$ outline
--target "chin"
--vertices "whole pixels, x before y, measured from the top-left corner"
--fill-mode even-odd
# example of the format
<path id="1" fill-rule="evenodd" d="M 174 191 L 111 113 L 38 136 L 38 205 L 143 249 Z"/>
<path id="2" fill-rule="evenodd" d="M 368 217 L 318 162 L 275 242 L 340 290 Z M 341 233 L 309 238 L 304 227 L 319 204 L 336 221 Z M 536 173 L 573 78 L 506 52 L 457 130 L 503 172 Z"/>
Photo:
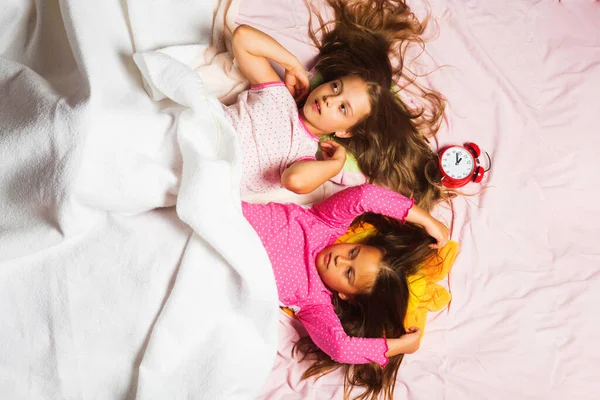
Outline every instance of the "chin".
<path id="1" fill-rule="evenodd" d="M 313 109 L 310 107 L 307 108 L 309 109 L 305 109 L 304 112 L 304 117 L 305 121 L 309 123 L 312 126 L 314 126 L 314 117 L 313 119 L 315 113 Z"/>
<path id="2" fill-rule="evenodd" d="M 327 254 L 330 253 L 326 250 L 328 249 L 322 249 L 317 255 L 315 259 L 315 263 L 317 270 L 320 273 L 326 271 L 325 259 Z"/>
<path id="3" fill-rule="evenodd" d="M 315 265 L 317 269 L 317 270 L 321 269 L 321 268 L 323 261 L 322 262 L 323 256 L 323 251 L 321 251 L 316 255 L 315 260 Z"/>
<path id="4" fill-rule="evenodd" d="M 313 112 L 313 110 L 308 101 L 306 101 L 302 107 L 303 108 L 303 112 L 306 119 L 306 116 Z"/>

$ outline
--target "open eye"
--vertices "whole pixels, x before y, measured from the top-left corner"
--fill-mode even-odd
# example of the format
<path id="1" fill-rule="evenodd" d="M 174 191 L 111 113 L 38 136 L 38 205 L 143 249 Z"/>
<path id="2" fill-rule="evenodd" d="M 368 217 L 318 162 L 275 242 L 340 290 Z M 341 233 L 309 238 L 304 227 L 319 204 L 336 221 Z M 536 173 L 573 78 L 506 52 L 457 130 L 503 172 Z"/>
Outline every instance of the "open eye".
<path id="1" fill-rule="evenodd" d="M 352 259 L 356 258 L 356 256 L 358 252 L 358 246 L 352 248 L 349 254 L 349 258 Z"/>
<path id="2" fill-rule="evenodd" d="M 347 268 L 349 269 L 345 272 L 347 273 L 345 274 L 347 279 L 350 280 L 351 276 L 351 268 Z"/>
<path id="3" fill-rule="evenodd" d="M 340 107 L 340 111 L 345 115 L 347 114 L 347 108 L 343 103 Z"/>
<path id="4" fill-rule="evenodd" d="M 333 90 L 335 94 L 338 94 L 339 90 L 339 86 L 338 83 L 334 82 L 332 85 Z"/>

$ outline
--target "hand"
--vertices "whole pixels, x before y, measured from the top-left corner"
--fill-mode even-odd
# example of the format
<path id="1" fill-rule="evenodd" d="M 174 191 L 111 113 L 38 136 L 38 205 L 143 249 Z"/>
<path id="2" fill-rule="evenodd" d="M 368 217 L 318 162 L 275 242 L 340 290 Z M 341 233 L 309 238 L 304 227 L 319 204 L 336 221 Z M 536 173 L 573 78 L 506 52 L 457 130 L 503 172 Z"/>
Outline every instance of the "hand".
<path id="1" fill-rule="evenodd" d="M 440 249 L 446 245 L 449 239 L 449 231 L 447 227 L 443 223 L 432 217 L 431 218 L 431 222 L 423 226 L 428 234 L 436 240 L 436 244 L 429 245 L 430 248 Z"/>
<path id="2" fill-rule="evenodd" d="M 342 167 L 346 160 L 346 151 L 345 147 L 336 142 L 332 140 L 328 140 L 320 143 L 321 148 L 322 150 L 322 154 L 323 160 L 336 160 L 340 162 Z"/>
<path id="3" fill-rule="evenodd" d="M 296 101 L 300 101 L 308 95 L 310 84 L 307 72 L 304 69 L 301 65 L 297 65 L 297 66 L 285 71 L 284 82 L 287 88 Z"/>
<path id="4" fill-rule="evenodd" d="M 388 346 L 388 350 L 385 354 L 387 358 L 402 354 L 409 354 L 413 353 L 418 350 L 420 346 L 420 342 L 421 332 L 418 327 L 412 326 L 406 330 L 406 333 L 398 338 L 387 338 L 386 341 Z"/>
<path id="5" fill-rule="evenodd" d="M 420 341 L 421 333 L 420 328 L 413 326 L 407 329 L 406 334 L 401 337 L 405 342 L 405 354 L 411 354 L 415 352 L 419 349 L 420 345 Z"/>

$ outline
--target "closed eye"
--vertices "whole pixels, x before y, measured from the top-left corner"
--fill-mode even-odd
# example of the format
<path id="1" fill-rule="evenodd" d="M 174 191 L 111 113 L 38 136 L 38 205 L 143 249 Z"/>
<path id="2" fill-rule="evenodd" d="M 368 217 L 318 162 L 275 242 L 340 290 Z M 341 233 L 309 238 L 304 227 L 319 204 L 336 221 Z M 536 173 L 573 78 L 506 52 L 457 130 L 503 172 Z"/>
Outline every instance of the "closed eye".
<path id="1" fill-rule="evenodd" d="M 349 258 L 351 259 L 355 259 L 359 253 L 360 251 L 360 247 L 358 246 L 356 246 L 352 248 L 349 253 Z"/>

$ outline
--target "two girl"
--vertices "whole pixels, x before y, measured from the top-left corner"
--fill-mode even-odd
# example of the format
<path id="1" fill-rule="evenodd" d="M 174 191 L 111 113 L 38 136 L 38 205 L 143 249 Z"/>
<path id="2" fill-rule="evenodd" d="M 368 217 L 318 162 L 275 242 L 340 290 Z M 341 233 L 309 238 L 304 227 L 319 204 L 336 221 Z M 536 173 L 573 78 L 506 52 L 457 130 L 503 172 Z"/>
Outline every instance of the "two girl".
<path id="1" fill-rule="evenodd" d="M 388 0 L 353 2 L 329 0 L 336 18 L 336 23 L 323 25 L 326 31 L 318 45 L 320 50 L 316 68 L 326 81 L 309 93 L 309 78 L 297 58 L 268 35 L 249 26 L 238 26 L 233 35 L 233 52 L 239 67 L 252 84 L 251 89 L 241 94 L 235 104 L 224 107 L 226 115 L 239 134 L 244 151 L 242 193 L 262 192 L 282 186 L 297 193 L 309 193 L 329 179 L 335 179 L 341 171 L 348 151 L 354 155 L 360 168 L 368 181 L 416 198 L 418 204 L 428 209 L 446 195 L 439 183 L 435 161 L 435 156 L 422 132 L 436 133 L 444 104 L 434 92 L 424 90 L 421 95 L 430 102 L 428 107 L 412 111 L 402 103 L 394 91 L 395 79 L 402 72 L 401 56 L 394 57 L 395 67 L 390 61 L 390 55 L 399 52 L 404 42 L 417 40 L 424 28 L 403 2 Z M 336 140 L 321 143 L 323 157 L 317 160 L 318 141 L 322 136 L 334 134 Z M 269 63 L 270 59 L 285 68 L 285 76 L 282 82 Z"/>
<path id="2" fill-rule="evenodd" d="M 223 109 L 240 136 L 244 153 L 242 193 L 261 192 L 282 186 L 297 193 L 308 193 L 340 174 L 346 160 L 346 151 L 352 152 L 368 181 L 377 185 L 362 185 L 342 191 L 308 210 L 293 204 L 243 205 L 243 212 L 262 240 L 272 263 L 281 304 L 293 309 L 310 334 L 295 347 L 299 352 L 317 356 L 303 378 L 335 370 L 342 364 L 348 364 L 345 377 L 346 395 L 355 385 L 367 388 L 362 398 L 377 397 L 380 393 L 391 400 L 402 355 L 418 350 L 420 333 L 416 328 L 405 329 L 403 324 L 408 302 L 407 277 L 448 240 L 448 228 L 427 214 L 434 204 L 448 196 L 439 183 L 435 154 L 431 151 L 425 134 L 434 135 L 441 121 L 443 102 L 435 92 L 420 89 L 426 106 L 413 111 L 403 104 L 394 89 L 403 70 L 401 52 L 406 41 L 417 41 L 424 29 L 403 1 L 385 0 L 355 1 L 327 0 L 335 15 L 334 24 L 322 24 L 324 31 L 321 42 L 313 35 L 320 51 L 316 68 L 326 82 L 310 92 L 307 73 L 294 56 L 267 34 L 247 26 L 239 26 L 233 34 L 233 51 L 239 67 L 252 84 L 251 89 L 241 94 L 236 104 Z M 361 244 L 332 244 L 362 213 L 376 213 L 415 225 L 401 225 L 390 220 L 373 217 L 379 232 Z M 337 140 L 321 142 L 323 158 L 315 158 L 320 137 L 331 133 Z M 282 82 L 268 61 L 279 63 L 286 72 Z"/>
<path id="3" fill-rule="evenodd" d="M 368 394 L 375 396 L 382 391 L 391 399 L 397 371 L 403 354 L 415 352 L 419 348 L 420 331 L 416 328 L 405 329 L 403 324 L 409 295 L 406 277 L 439 248 L 445 245 L 449 235 L 446 227 L 409 199 L 400 194 L 374 185 L 366 184 L 344 189 L 309 209 L 293 204 L 242 204 L 243 214 L 254 228 L 266 249 L 273 267 L 280 303 L 294 310 L 310 336 L 297 348 L 304 353 L 317 353 L 317 360 L 304 377 L 336 369 L 342 364 L 355 364 L 346 373 L 347 390 L 356 385 L 366 386 Z M 385 224 L 374 223 L 380 232 L 359 244 L 331 244 L 344 234 L 357 216 L 364 213 L 375 213 L 413 224 L 401 225 L 386 229 Z"/>

